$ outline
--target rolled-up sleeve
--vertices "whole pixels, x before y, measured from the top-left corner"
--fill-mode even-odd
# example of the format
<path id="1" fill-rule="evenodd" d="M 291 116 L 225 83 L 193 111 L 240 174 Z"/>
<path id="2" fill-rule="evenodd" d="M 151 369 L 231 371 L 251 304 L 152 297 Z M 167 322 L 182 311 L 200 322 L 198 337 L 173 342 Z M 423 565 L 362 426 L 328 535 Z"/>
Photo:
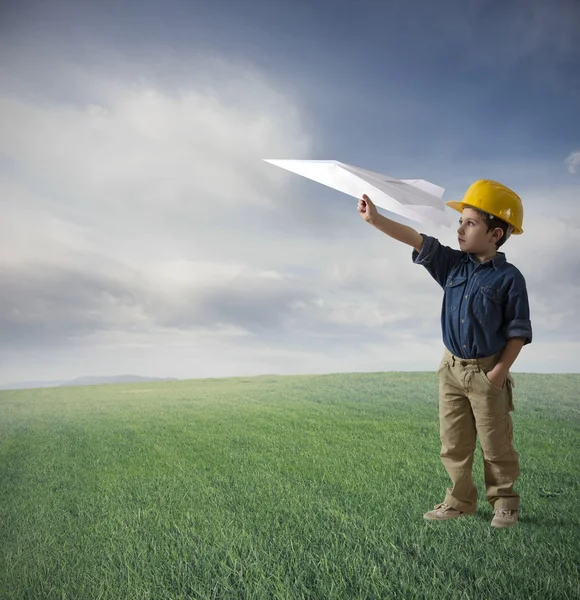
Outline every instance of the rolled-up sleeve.
<path id="1" fill-rule="evenodd" d="M 525 280 L 521 274 L 515 279 L 509 294 L 505 310 L 506 328 L 505 332 L 508 339 L 513 338 L 520 337 L 525 339 L 524 345 L 531 343 L 532 339 L 532 328 L 531 324 L 529 302 Z"/>
<path id="2" fill-rule="evenodd" d="M 420 233 L 423 239 L 423 243 L 420 252 L 414 249 L 412 253 L 412 259 L 414 263 L 419 264 L 423 264 L 431 262 L 437 248 L 438 242 L 434 237 L 427 235 L 423 233 Z"/>
<path id="3" fill-rule="evenodd" d="M 445 287 L 445 283 L 450 272 L 454 265 L 462 259 L 464 253 L 441 244 L 437 239 L 422 233 L 423 243 L 420 252 L 413 250 L 412 255 L 412 259 L 415 264 L 423 265 L 433 278 L 438 282 L 441 287 Z"/>

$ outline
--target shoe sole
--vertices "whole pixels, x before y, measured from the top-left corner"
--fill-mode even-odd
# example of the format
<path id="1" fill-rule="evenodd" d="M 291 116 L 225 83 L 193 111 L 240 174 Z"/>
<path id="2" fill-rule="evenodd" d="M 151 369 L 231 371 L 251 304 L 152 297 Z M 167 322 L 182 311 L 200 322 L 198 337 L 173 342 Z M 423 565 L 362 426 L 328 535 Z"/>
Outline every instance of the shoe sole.
<path id="1" fill-rule="evenodd" d="M 511 528 L 517 525 L 517 522 L 513 522 L 515 523 L 506 524 L 502 524 L 494 523 L 491 524 L 492 527 L 500 529 L 507 528 Z"/>
<path id="2" fill-rule="evenodd" d="M 454 520 L 459 518 L 468 516 L 473 513 L 463 513 L 451 517 L 443 518 L 423 515 L 425 520 L 442 521 Z"/>

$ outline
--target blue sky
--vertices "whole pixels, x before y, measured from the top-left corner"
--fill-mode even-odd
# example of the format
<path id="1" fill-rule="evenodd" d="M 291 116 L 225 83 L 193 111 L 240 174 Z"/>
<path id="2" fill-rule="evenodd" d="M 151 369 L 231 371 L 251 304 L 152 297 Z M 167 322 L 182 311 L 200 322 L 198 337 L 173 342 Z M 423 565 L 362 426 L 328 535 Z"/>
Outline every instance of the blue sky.
<path id="1" fill-rule="evenodd" d="M 261 163 L 260 158 L 330 158 L 403 178 L 422 177 L 446 188 L 445 200 L 460 196 L 474 179 L 494 178 L 518 190 L 525 203 L 524 235 L 505 244 L 506 257 L 521 268 L 529 284 L 535 339 L 514 365 L 515 371 L 578 371 L 579 332 L 576 316 L 580 214 L 580 38 L 580 5 L 572 1 L 461 2 L 222 1 L 200 2 L 22 2 L 3 7 L 0 22 L 0 119 L 4 134 L 0 147 L 3 278 L 0 359 L 0 382 L 136 372 L 158 376 L 194 377 L 238 374 L 433 369 L 442 350 L 439 328 L 440 291 L 410 259 L 409 252 L 362 222 L 351 199 Z M 454 228 L 427 231 L 454 246 Z"/>

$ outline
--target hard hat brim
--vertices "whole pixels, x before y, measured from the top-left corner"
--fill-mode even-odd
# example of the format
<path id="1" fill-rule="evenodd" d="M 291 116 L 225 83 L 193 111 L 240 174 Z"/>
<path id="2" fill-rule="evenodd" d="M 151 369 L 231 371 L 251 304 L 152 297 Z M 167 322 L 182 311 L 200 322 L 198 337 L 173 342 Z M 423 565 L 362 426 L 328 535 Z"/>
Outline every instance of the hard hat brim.
<path id="1" fill-rule="evenodd" d="M 445 203 L 447 204 L 446 205 L 455 210 L 459 212 L 462 212 L 464 205 L 464 203 L 460 201 L 449 201 Z"/>
<path id="2" fill-rule="evenodd" d="M 477 210 L 482 210 L 477 207 L 472 207 L 468 204 L 461 201 L 448 201 L 444 204 L 455 210 L 461 214 L 465 206 L 468 206 Z M 518 235 L 523 234 L 523 229 L 515 227 L 514 225 L 510 224 L 513 228 L 512 235 Z"/>

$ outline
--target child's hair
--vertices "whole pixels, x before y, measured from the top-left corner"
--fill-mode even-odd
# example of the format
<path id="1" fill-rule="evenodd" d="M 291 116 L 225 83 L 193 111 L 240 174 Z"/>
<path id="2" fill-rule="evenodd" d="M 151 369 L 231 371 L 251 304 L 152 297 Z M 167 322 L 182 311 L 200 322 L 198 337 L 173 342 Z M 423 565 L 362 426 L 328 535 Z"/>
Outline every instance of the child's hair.
<path id="1" fill-rule="evenodd" d="M 478 209 L 474 208 L 475 211 L 484 218 L 487 225 L 487 232 L 491 231 L 492 229 L 499 228 L 503 231 L 503 235 L 496 243 L 496 249 L 503 245 L 513 231 L 513 227 L 506 222 L 499 218 Z"/>

